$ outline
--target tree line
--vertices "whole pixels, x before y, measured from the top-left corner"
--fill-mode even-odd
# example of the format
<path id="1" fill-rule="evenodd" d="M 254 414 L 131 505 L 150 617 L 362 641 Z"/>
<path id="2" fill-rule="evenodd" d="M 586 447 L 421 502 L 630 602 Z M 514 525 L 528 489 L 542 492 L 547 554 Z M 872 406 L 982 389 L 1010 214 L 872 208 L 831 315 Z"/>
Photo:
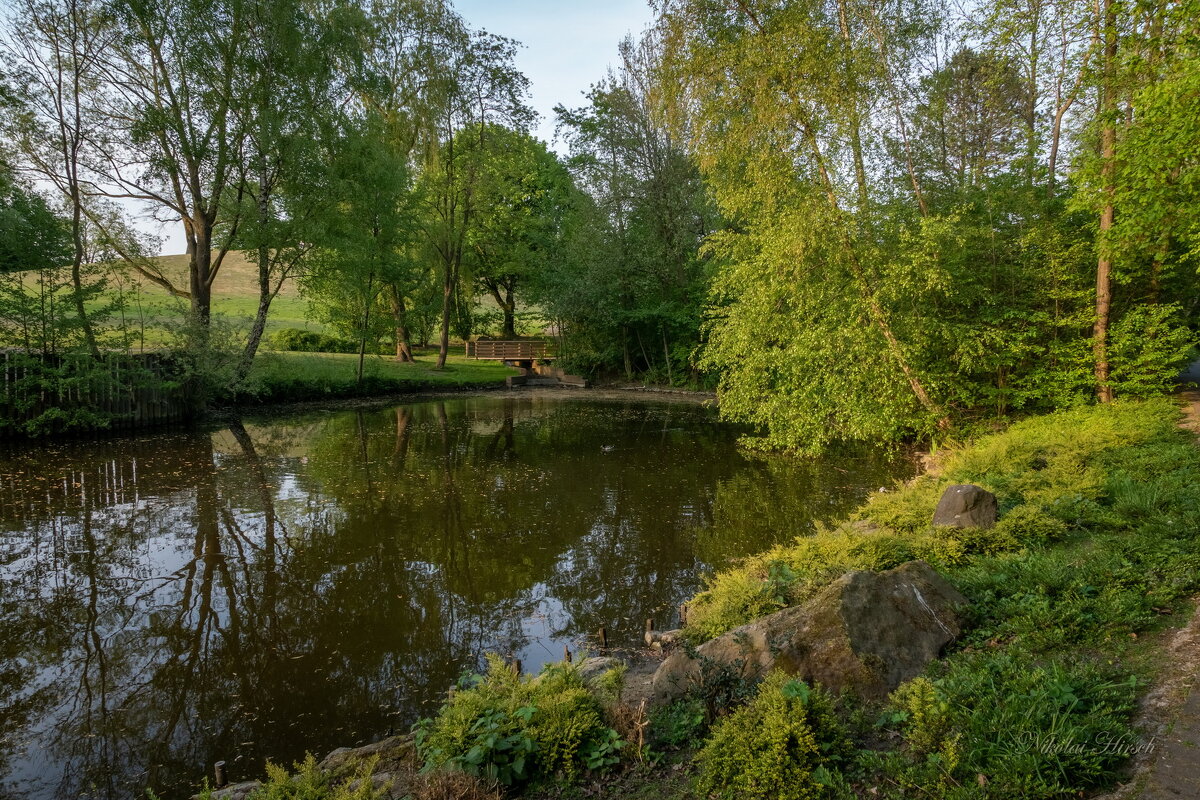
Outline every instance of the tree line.
<path id="1" fill-rule="evenodd" d="M 689 134 L 688 145 L 725 223 L 703 245 L 716 265 L 699 364 L 721 374 L 722 410 L 765 431 L 770 445 L 813 450 L 839 439 L 877 440 L 932 433 L 957 420 L 1150 394 L 1168 389 L 1195 340 L 1198 101 L 1200 9 L 1194 2 L 1011 0 L 960 7 L 933 1 L 829 0 L 664 0 L 659 29 L 665 105 Z"/>
<path id="2" fill-rule="evenodd" d="M 409 307 L 440 306 L 438 367 L 444 365 L 455 312 L 473 299 L 475 284 L 491 287 L 512 334 L 516 277 L 534 255 L 554 250 L 542 207 L 559 202 L 569 180 L 555 158 L 527 132 L 535 116 L 527 105 L 527 80 L 513 65 L 515 42 L 474 29 L 441 0 L 374 2 L 210 0 L 22 0 L 4 21 L 4 213 L 15 222 L 4 231 L 4 303 L 29 313 L 6 313 L 5 343 L 50 353 L 76 347 L 94 353 L 127 346 L 113 317 L 123 303 L 121 271 L 187 302 L 190 314 L 180 345 L 194 352 L 212 344 L 212 290 L 231 252 L 243 252 L 257 267 L 259 298 L 252 326 L 243 335 L 235 372 L 244 378 L 259 348 L 272 303 L 287 280 L 300 279 L 322 317 L 359 339 L 361 353 L 377 333 L 376 310 L 386 309 L 400 358 L 411 358 Z M 179 222 L 186 242 L 186 278 L 167 273 L 130 211 Z M 29 336 L 30 320 L 71 335 Z M 43 246 L 25 232 L 31 225 L 54 246 Z M 31 273 L 44 277 L 45 289 L 31 285 Z M 47 304 L 61 304 L 61 313 L 46 313 Z"/>
<path id="3" fill-rule="evenodd" d="M 517 42 L 473 29 L 443 0 L 21 0 L 5 24 L 3 198 L 0 204 L 4 344 L 29 348 L 71 347 L 97 354 L 127 345 L 122 269 L 187 301 L 191 314 L 178 339 L 189 354 L 223 341 L 212 321 L 212 286 L 231 251 L 252 257 L 258 272 L 258 313 L 222 367 L 234 382 L 249 373 L 274 299 L 287 280 L 299 280 L 321 320 L 356 342 L 360 360 L 386 342 L 399 360 L 411 360 L 415 343 L 436 343 L 442 368 L 452 337 L 546 332 L 571 367 L 586 372 L 719 388 L 724 415 L 754 426 L 768 446 L 814 451 L 833 442 L 931 435 L 961 420 L 1164 392 L 1195 342 L 1196 153 L 1200 152 L 1196 1 L 1014 0 L 965 8 L 935 0 L 658 0 L 654 24 L 620 44 L 616 64 L 582 99 L 555 108 L 562 156 L 532 136 L 527 80 L 514 65 Z M 182 223 L 189 253 L 186 285 L 165 273 L 127 214 L 129 203 Z"/>

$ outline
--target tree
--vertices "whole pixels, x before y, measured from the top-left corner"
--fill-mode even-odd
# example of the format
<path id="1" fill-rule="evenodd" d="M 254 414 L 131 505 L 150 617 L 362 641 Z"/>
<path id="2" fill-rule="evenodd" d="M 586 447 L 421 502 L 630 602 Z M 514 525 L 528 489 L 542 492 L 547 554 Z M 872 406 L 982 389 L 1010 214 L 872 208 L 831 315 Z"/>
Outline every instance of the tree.
<path id="1" fill-rule="evenodd" d="M 235 245 L 254 253 L 258 276 L 258 307 L 240 360 L 241 375 L 248 373 L 262 337 L 270 307 L 285 282 L 297 274 L 313 249 L 313 232 L 330 206 L 323 163 L 336 125 L 336 63 L 352 45 L 340 27 L 324 17 L 309 12 L 307 4 L 294 0 L 248 2 L 245 17 L 247 40 L 236 75 L 234 92 L 244 99 L 238 112 L 245 135 L 245 151 L 238 196 L 246 207 L 235 214 L 240 221 Z"/>
<path id="2" fill-rule="evenodd" d="M 585 370 L 622 368 L 629 378 L 636 368 L 673 382 L 675 371 L 687 369 L 700 335 L 701 310 L 709 278 L 707 262 L 698 251 L 704 236 L 718 226 L 717 214 L 707 199 L 698 169 L 667 122 L 669 109 L 657 78 L 662 44 L 654 34 L 640 40 L 626 39 L 620 46 L 621 65 L 588 93 L 589 105 L 578 109 L 557 108 L 559 130 L 570 147 L 569 169 L 588 198 L 577 198 L 567 225 L 569 257 L 559 259 L 540 283 L 539 300 L 561 324 L 565 355 Z"/>
<path id="3" fill-rule="evenodd" d="M 480 141 L 486 152 L 478 156 L 481 165 L 477 193 L 479 211 L 467 234 L 469 253 L 467 260 L 470 274 L 495 301 L 503 315 L 502 338 L 516 338 L 515 322 L 516 300 L 519 292 L 528 290 L 527 284 L 547 269 L 557 253 L 570 194 L 570 178 L 563 166 L 543 143 L 521 132 L 493 126 Z"/>
<path id="4" fill-rule="evenodd" d="M 100 358 L 99 344 L 87 311 L 83 273 L 87 253 L 88 189 L 83 160 L 88 142 L 95 137 L 94 121 L 86 111 L 87 94 L 95 90 L 96 65 L 103 52 L 114 43 L 114 35 L 102 29 L 100 8 L 90 0 L 60 0 L 50 3 L 25 0 L 21 5 L 6 49 L 18 67 L 17 75 L 22 85 L 22 113 L 12 116 L 10 135 L 34 174 L 54 186 L 68 209 L 72 249 L 70 269 L 73 304 L 87 348 L 94 358 Z"/>
<path id="5" fill-rule="evenodd" d="M 904 429 L 930 430 L 946 417 L 932 368 L 915 345 L 931 335 L 922 310 L 945 294 L 946 282 L 937 255 L 947 227 L 930 223 L 906 234 L 890 229 L 871 213 L 881 193 L 870 179 L 863 126 L 881 67 L 880 49 L 859 48 L 855 31 L 870 19 L 862 6 L 845 2 L 739 3 L 734 7 L 687 1 L 668 4 L 665 16 L 669 72 L 665 83 L 686 93 L 678 105 L 691 111 L 692 145 L 720 209 L 731 222 L 731 229 L 709 239 L 724 266 L 702 364 L 722 372 L 723 409 L 731 416 L 768 427 L 775 444 L 791 447 L 817 446 L 832 438 L 892 438 Z M 900 251 L 890 251 L 883 243 L 904 243 Z"/>
<path id="6" fill-rule="evenodd" d="M 425 234 L 438 262 L 442 288 L 442 312 L 436 369 L 444 368 L 448 352 L 451 317 L 468 249 L 467 235 L 480 208 L 477 193 L 487 151 L 486 141 L 495 124 L 524 131 L 532 121 L 533 113 L 525 103 L 529 81 L 513 65 L 517 45 L 511 40 L 481 32 L 459 41 L 457 47 L 448 54 L 445 69 L 439 80 L 435 134 L 426 143 L 423 161 L 421 195 L 425 200 Z"/>
<path id="7" fill-rule="evenodd" d="M 106 18 L 111 44 L 99 54 L 96 65 L 98 89 L 90 105 L 98 117 L 90 164 L 97 176 L 93 188 L 112 198 L 140 201 L 160 214 L 181 220 L 188 257 L 188 287 L 177 286 L 161 270 L 136 258 L 130 264 L 147 279 L 177 296 L 189 299 L 192 314 L 203 330 L 209 323 L 213 284 L 236 236 L 242 208 L 236 197 L 244 164 L 246 96 L 237 90 L 250 30 L 246 3 L 241 0 L 137 0 L 112 6 L 112 15 Z"/>
<path id="8" fill-rule="evenodd" d="M 376 341 L 383 329 L 375 313 L 382 293 L 390 286 L 405 284 L 413 265 L 409 255 L 416 232 L 413 222 L 411 179 L 405 155 L 394 150 L 386 123 L 373 113 L 345 127 L 335 149 L 329 185 L 336 202 L 320 234 L 321 245 L 303 279 L 304 288 L 319 304 L 327 320 L 353 336 L 359 342 L 357 380 L 361 384 L 367 343 Z"/>

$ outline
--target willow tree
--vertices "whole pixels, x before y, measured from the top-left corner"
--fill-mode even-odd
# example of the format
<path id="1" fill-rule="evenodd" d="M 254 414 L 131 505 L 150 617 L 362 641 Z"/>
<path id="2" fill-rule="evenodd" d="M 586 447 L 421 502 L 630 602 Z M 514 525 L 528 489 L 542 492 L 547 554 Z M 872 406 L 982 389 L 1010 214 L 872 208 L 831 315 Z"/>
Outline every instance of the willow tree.
<path id="1" fill-rule="evenodd" d="M 665 4 L 663 20 L 667 44 L 667 84 L 685 93 L 675 106 L 688 111 L 694 152 L 729 228 L 709 238 L 709 246 L 721 265 L 701 365 L 719 371 L 723 413 L 764 428 L 772 445 L 812 450 L 836 439 L 892 439 L 906 432 L 929 430 L 945 419 L 938 374 L 921 350 L 938 331 L 928 312 L 950 289 L 939 253 L 953 238 L 945 220 L 931 220 L 894 230 L 873 211 L 891 185 L 877 185 L 871 170 L 869 118 L 887 73 L 886 54 L 902 51 L 903 28 L 886 29 L 884 41 L 865 34 L 878 15 L 868 0 L 808 0 L 801 2 L 679 0 Z"/>

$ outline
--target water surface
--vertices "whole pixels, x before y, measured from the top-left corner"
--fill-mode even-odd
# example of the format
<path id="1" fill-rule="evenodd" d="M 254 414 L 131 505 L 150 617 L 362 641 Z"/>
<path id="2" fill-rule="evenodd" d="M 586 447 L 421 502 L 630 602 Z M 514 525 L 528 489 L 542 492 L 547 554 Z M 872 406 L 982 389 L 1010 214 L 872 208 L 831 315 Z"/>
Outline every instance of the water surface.
<path id="1" fill-rule="evenodd" d="M 150 786 L 167 798 L 186 797 L 217 760 L 228 761 L 231 780 L 259 776 L 264 757 L 283 763 L 398 732 L 432 710 L 448 685 L 490 650 L 521 659 L 527 671 L 591 643 L 602 625 L 615 646 L 634 646 L 647 616 L 661 628 L 677 624 L 677 605 L 701 586 L 705 570 L 810 531 L 815 520 L 831 520 L 913 468 L 902 460 L 840 457 L 817 461 L 747 458 L 735 446 L 739 434 L 702 405 L 597 399 L 591 395 L 558 392 L 425 401 L 379 410 L 345 410 L 237 423 L 216 429 L 13 448 L 0 454 L 0 798 L 138 798 Z"/>

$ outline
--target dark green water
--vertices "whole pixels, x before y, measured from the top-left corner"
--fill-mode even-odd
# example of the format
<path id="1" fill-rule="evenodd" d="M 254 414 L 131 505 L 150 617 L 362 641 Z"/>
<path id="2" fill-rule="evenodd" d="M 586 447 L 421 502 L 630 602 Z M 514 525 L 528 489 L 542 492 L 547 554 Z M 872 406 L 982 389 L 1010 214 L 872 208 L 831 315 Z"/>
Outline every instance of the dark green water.
<path id="1" fill-rule="evenodd" d="M 604 625 L 613 645 L 635 646 L 646 616 L 663 628 L 677 624 L 676 606 L 699 587 L 706 569 L 810 531 L 813 521 L 835 518 L 913 467 L 881 458 L 748 459 L 736 449 L 737 433 L 699 405 L 599 399 L 573 393 L 430 400 L 382 410 L 322 412 L 195 431 L 82 443 L 41 444 L 0 453 L 0 798 L 137 798 L 150 786 L 168 798 L 185 797 L 217 760 L 226 760 L 232 780 L 259 776 L 264 758 L 286 762 L 400 731 L 433 708 L 448 685 L 490 650 L 521 658 L 527 671 L 587 644 Z"/>

